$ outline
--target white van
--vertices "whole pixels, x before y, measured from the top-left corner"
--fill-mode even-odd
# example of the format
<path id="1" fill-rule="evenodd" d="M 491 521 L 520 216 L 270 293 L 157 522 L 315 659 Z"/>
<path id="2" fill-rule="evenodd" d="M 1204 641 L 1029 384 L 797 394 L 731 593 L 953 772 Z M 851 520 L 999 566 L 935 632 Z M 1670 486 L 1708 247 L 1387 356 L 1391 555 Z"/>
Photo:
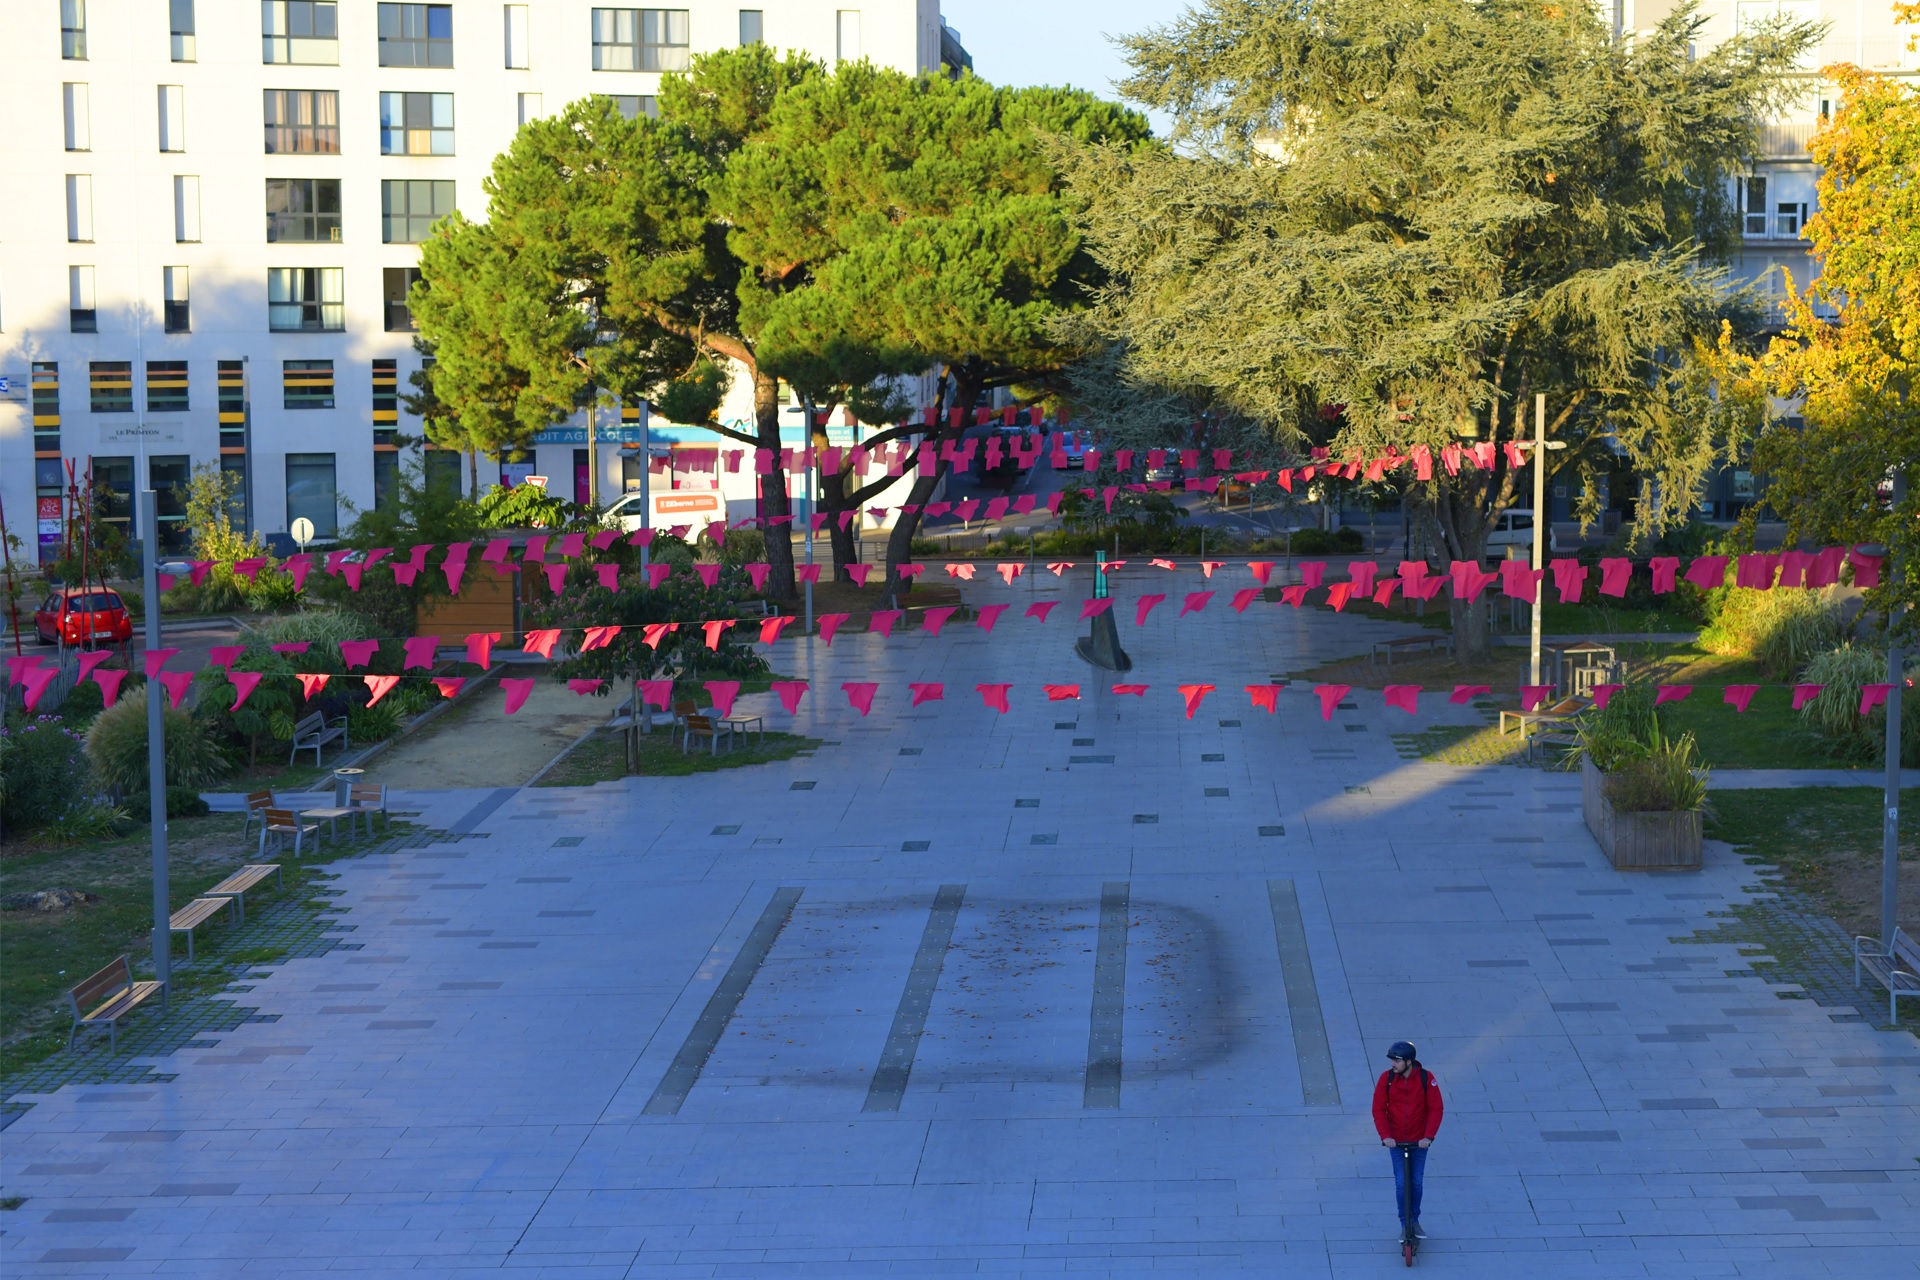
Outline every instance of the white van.
<path id="1" fill-rule="evenodd" d="M 1530 558 L 1534 535 L 1534 512 L 1529 509 L 1509 509 L 1503 513 L 1495 527 L 1487 536 L 1484 555 L 1486 559 L 1497 560 L 1506 558 L 1508 546 L 1515 548 L 1515 557 Z M 1558 554 L 1557 538 L 1549 521 L 1547 533 L 1547 554 Z"/>

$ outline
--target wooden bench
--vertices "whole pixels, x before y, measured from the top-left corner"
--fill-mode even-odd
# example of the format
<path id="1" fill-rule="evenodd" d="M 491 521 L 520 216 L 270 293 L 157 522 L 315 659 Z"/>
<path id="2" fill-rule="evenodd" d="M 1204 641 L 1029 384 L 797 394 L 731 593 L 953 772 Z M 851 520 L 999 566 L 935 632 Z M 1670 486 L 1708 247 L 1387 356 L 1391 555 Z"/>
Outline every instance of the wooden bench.
<path id="1" fill-rule="evenodd" d="M 305 835 L 311 833 L 318 843 L 318 823 L 302 821 L 302 815 L 291 809 L 272 808 L 264 811 L 264 820 L 260 841 L 260 853 L 264 855 L 266 838 L 271 833 L 279 844 L 286 833 L 294 835 L 294 856 L 300 856 Z"/>
<path id="2" fill-rule="evenodd" d="M 1571 720 L 1591 704 L 1587 698 L 1569 697 L 1561 700 L 1553 705 L 1530 712 L 1502 710 L 1499 716 L 1498 729 L 1499 735 L 1505 735 L 1510 721 L 1516 725 L 1522 737 L 1526 737 L 1530 729 L 1536 729 L 1546 725 L 1563 723 Z"/>
<path id="3" fill-rule="evenodd" d="M 117 1022 L 156 993 L 161 996 L 163 1016 L 166 1010 L 166 985 L 156 981 L 133 981 L 128 956 L 123 955 L 67 992 L 74 1020 L 68 1046 L 71 1051 L 74 1035 L 83 1027 L 95 1029 L 105 1025 L 110 1035 L 110 1051 L 117 1051 Z"/>
<path id="4" fill-rule="evenodd" d="M 234 900 L 229 897 L 199 897 L 169 917 L 169 935 L 186 934 L 189 945 L 189 963 L 194 959 L 194 930 L 224 908 L 237 919 Z"/>
<path id="5" fill-rule="evenodd" d="M 1904 931 L 1895 928 L 1891 952 L 1876 938 L 1857 936 L 1854 941 L 1857 987 L 1863 971 L 1873 976 L 1889 993 L 1889 1022 L 1898 1023 L 1898 1001 L 1903 998 L 1920 998 L 1920 949 Z"/>
<path id="6" fill-rule="evenodd" d="M 1403 637 L 1373 642 L 1369 665 L 1375 665 L 1380 655 L 1384 652 L 1390 667 L 1394 653 L 1423 647 L 1428 652 L 1451 650 L 1450 637 L 1441 632 L 1429 634 Z"/>
<path id="7" fill-rule="evenodd" d="M 298 721 L 294 726 L 289 765 L 293 763 L 299 750 L 314 749 L 316 766 L 322 763 L 322 753 L 325 746 L 338 738 L 344 747 L 350 746 L 346 717 L 342 716 L 330 721 L 320 712 L 316 711 Z"/>
<path id="8" fill-rule="evenodd" d="M 280 864 L 249 864 L 204 892 L 203 897 L 216 898 L 223 897 L 232 899 L 237 907 L 239 919 L 244 922 L 245 906 L 244 895 L 271 875 L 276 879 L 278 887 L 285 888 Z"/>

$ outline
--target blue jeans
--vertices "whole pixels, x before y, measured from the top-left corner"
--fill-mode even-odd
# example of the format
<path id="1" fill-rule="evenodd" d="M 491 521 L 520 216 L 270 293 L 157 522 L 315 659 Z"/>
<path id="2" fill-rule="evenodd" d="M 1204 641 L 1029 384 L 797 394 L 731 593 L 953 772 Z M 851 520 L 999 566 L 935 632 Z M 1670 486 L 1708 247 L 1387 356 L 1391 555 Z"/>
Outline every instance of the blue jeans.
<path id="1" fill-rule="evenodd" d="M 1412 1197 L 1412 1219 L 1418 1222 L 1422 1201 L 1424 1169 L 1429 1149 L 1415 1146 L 1408 1153 L 1411 1157 Z M 1405 1181 L 1407 1174 L 1407 1163 L 1398 1147 L 1388 1149 L 1394 1172 L 1396 1206 L 1402 1225 L 1406 1225 L 1407 1220 L 1406 1211 L 1407 1191 Z"/>

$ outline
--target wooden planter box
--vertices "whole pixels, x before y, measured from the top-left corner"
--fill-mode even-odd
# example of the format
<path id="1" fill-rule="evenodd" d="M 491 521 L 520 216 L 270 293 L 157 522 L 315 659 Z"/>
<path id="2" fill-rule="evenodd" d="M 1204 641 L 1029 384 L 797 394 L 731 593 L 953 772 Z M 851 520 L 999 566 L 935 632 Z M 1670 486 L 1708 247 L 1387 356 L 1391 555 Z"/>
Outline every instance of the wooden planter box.
<path id="1" fill-rule="evenodd" d="M 1584 820 L 1616 870 L 1698 870 L 1702 867 L 1703 816 L 1700 811 L 1620 813 L 1603 794 L 1604 775 L 1590 760 L 1582 759 L 1582 795 Z"/>

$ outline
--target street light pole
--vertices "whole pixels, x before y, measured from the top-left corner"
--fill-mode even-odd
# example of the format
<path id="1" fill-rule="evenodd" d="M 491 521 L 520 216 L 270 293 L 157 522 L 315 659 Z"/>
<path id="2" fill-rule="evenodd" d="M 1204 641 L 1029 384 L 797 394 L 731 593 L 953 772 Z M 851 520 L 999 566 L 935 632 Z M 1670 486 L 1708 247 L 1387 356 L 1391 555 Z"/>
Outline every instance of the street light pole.
<path id="1" fill-rule="evenodd" d="M 1537 687 L 1541 681 L 1544 585 L 1541 579 L 1547 543 L 1542 527 L 1548 528 L 1546 505 L 1546 455 L 1549 450 L 1566 448 L 1564 442 L 1548 443 L 1545 438 L 1546 398 L 1543 393 L 1535 396 L 1535 435 L 1533 443 L 1533 517 L 1531 565 L 1535 581 L 1530 634 L 1530 683 Z"/>
<path id="2" fill-rule="evenodd" d="M 152 943 L 156 980 L 165 986 L 170 980 L 170 899 L 168 877 L 166 786 L 164 750 L 163 688 L 157 678 L 149 677 L 147 688 L 148 750 L 150 778 L 149 797 L 151 812 L 152 888 L 154 919 Z M 146 652 L 151 654 L 161 649 L 160 600 L 157 565 L 157 494 L 152 488 L 140 490 L 140 523 L 142 546 Z"/>
<path id="3" fill-rule="evenodd" d="M 1881 929 L 1884 954 L 1894 956 L 1894 935 L 1898 925 L 1897 895 L 1902 708 L 1904 662 L 1895 632 L 1904 611 L 1897 602 L 1889 608 L 1887 678 L 1891 687 L 1886 701 L 1885 772 Z M 1893 471 L 1892 502 L 1896 517 L 1905 495 L 1905 469 L 1902 465 Z M 1889 589 L 1897 600 L 1901 575 L 1896 546 L 1889 543 Z"/>

